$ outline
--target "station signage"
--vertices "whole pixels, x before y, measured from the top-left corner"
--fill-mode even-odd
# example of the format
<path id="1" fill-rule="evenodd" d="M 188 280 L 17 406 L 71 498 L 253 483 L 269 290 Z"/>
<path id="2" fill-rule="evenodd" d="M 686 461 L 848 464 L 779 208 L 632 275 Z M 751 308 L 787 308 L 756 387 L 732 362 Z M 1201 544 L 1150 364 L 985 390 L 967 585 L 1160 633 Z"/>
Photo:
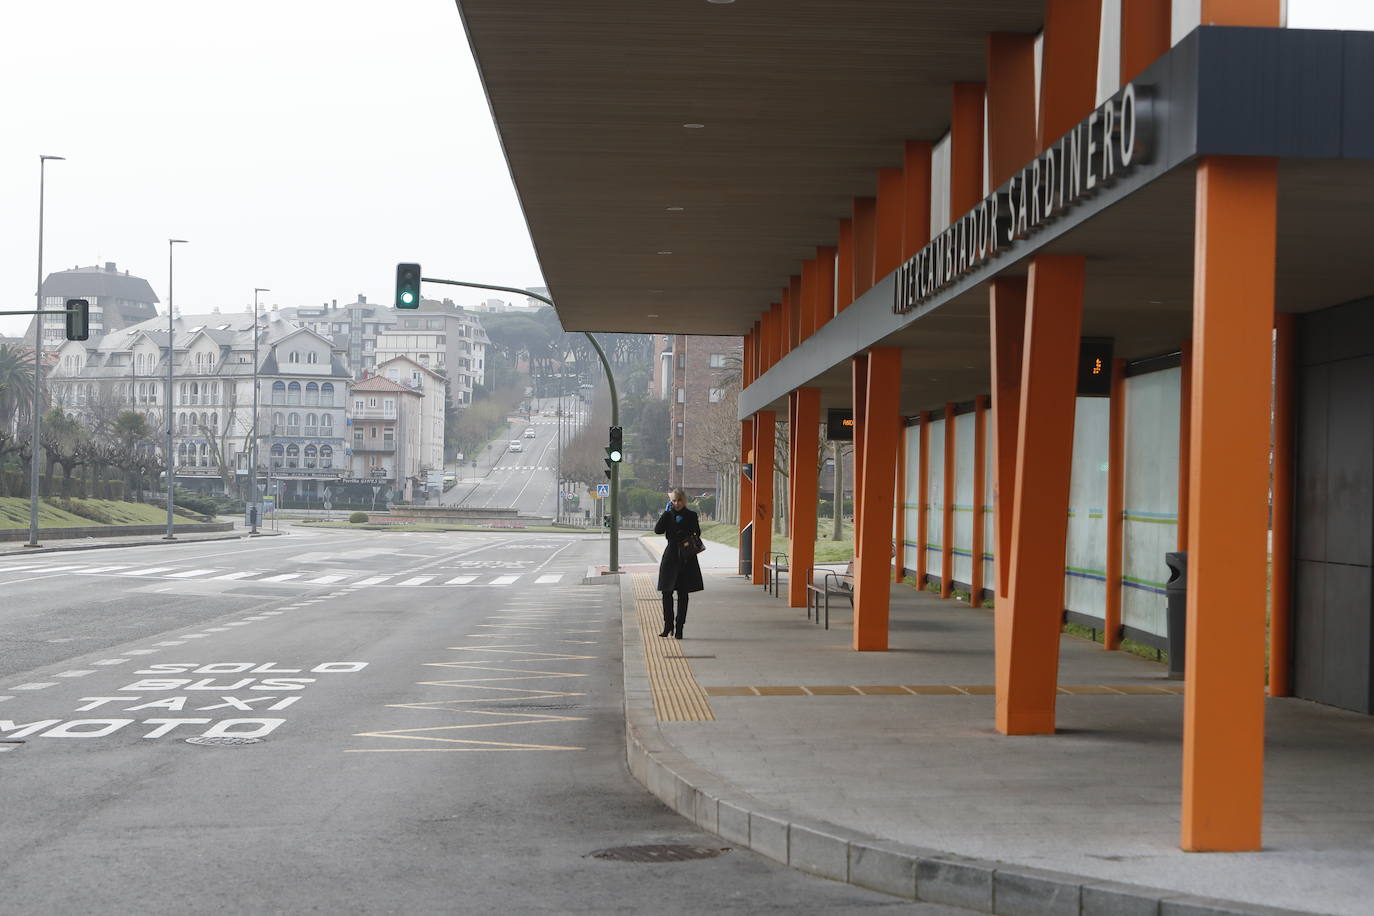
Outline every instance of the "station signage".
<path id="1" fill-rule="evenodd" d="M 1014 242 L 1031 236 L 1081 203 L 1152 158 L 1154 150 L 1154 114 L 1151 89 L 1130 84 L 1100 106 L 1005 183 L 958 219 L 898 268 L 894 290 L 893 312 L 903 315 L 996 259 Z"/>
<path id="2" fill-rule="evenodd" d="M 836 408 L 829 408 L 827 415 L 827 423 L 826 438 L 831 441 L 852 441 L 854 437 L 854 421 L 852 409 Z"/>

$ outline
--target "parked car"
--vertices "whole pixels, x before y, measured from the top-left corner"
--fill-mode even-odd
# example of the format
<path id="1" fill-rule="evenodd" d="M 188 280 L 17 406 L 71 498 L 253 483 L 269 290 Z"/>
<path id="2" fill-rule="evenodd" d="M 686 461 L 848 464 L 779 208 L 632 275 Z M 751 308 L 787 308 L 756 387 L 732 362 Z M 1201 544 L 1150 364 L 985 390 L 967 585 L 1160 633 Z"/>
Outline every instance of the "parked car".
<path id="1" fill-rule="evenodd" d="M 521 441 L 517 439 L 518 440 L 511 440 L 507 449 L 511 452 L 523 452 L 523 445 Z"/>

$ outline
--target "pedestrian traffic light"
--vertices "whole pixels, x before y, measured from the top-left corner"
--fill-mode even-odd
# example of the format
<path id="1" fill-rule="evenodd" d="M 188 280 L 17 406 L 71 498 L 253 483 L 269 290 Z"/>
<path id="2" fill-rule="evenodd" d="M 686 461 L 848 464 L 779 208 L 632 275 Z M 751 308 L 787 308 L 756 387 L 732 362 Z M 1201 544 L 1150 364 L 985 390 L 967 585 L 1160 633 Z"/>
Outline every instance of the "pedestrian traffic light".
<path id="1" fill-rule="evenodd" d="M 623 432 L 622 427 L 616 426 L 609 427 L 609 438 L 608 457 L 611 462 L 618 463 L 623 460 Z"/>
<path id="2" fill-rule="evenodd" d="M 89 337 L 89 301 L 84 299 L 68 299 L 65 304 L 66 310 L 66 339 L 70 341 L 86 341 Z"/>
<path id="3" fill-rule="evenodd" d="M 418 309 L 420 302 L 421 265 L 415 263 L 399 263 L 397 267 L 395 307 L 399 309 Z"/>

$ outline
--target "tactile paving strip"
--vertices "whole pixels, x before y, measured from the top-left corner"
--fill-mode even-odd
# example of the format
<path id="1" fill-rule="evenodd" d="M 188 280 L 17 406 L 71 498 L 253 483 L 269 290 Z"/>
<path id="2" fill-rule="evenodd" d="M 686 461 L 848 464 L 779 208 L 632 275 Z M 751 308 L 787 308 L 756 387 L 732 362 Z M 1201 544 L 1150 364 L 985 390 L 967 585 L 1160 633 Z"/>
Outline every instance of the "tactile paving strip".
<path id="1" fill-rule="evenodd" d="M 688 661 L 681 656 L 682 641 L 657 637 L 662 625 L 662 607 L 660 594 L 653 589 L 654 577 L 637 573 L 633 575 L 636 607 L 657 718 L 661 721 L 713 721 L 715 717 L 706 692 L 694 677 Z"/>
<path id="2" fill-rule="evenodd" d="M 995 695 L 994 685 L 827 685 L 807 686 L 774 685 L 770 686 L 712 686 L 704 688 L 708 696 L 841 696 L 914 695 Z M 1069 695 L 1181 695 L 1185 692 L 1182 684 L 1160 685 L 1062 685 L 1057 688 L 1057 693 Z"/>

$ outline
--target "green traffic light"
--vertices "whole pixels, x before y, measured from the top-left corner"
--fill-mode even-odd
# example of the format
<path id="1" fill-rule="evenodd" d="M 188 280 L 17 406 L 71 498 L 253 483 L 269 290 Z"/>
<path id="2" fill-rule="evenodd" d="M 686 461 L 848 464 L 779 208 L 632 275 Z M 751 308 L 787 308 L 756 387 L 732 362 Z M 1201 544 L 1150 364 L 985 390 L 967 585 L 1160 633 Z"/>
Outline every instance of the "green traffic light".
<path id="1" fill-rule="evenodd" d="M 622 453 L 617 450 L 611 450 L 609 454 L 609 459 L 613 462 L 619 463 L 622 459 Z"/>
<path id="2" fill-rule="evenodd" d="M 408 304 L 414 301 L 414 296 L 411 292 L 407 291 L 402 294 L 401 298 L 402 302 Z"/>

